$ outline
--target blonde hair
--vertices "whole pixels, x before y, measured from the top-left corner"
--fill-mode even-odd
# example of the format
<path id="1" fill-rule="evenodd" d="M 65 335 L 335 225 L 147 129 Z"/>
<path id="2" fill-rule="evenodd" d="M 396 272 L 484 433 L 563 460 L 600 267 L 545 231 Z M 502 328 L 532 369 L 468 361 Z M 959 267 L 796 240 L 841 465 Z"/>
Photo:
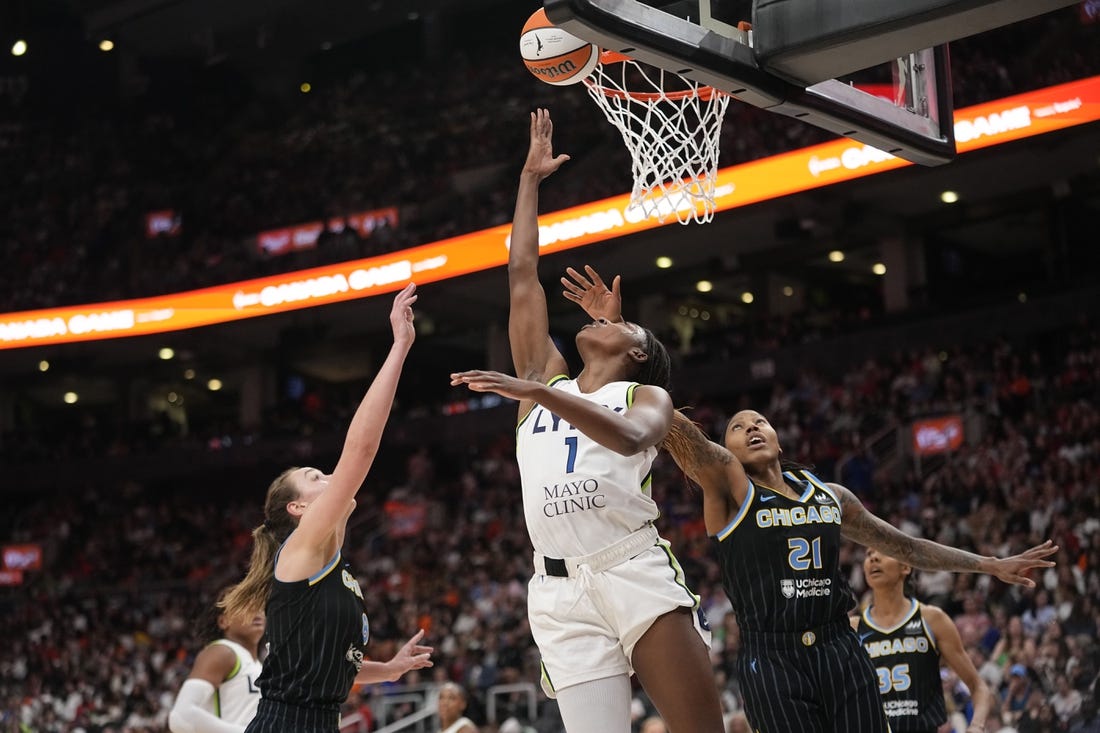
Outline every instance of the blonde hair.
<path id="1" fill-rule="evenodd" d="M 272 584 L 276 554 L 280 546 L 297 526 L 297 519 L 287 512 L 287 504 L 298 498 L 299 492 L 288 478 L 299 467 L 291 467 L 279 475 L 268 488 L 264 509 L 265 521 L 252 531 L 253 547 L 248 570 L 244 579 L 225 593 L 216 605 L 229 616 L 250 615 L 265 610 Z"/>

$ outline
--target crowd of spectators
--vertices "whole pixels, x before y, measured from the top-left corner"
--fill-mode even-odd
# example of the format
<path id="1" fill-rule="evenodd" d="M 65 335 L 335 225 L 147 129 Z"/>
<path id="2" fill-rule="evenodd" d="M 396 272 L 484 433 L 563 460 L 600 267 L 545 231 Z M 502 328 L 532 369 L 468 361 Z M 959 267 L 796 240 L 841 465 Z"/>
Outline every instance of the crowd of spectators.
<path id="1" fill-rule="evenodd" d="M 792 383 L 774 385 L 760 403 L 790 456 L 851 487 L 871 509 L 905 531 L 990 555 L 1010 554 L 1050 537 L 1060 546 L 1057 567 L 1038 575 L 1035 591 L 979 576 L 919 573 L 921 599 L 941 605 L 956 620 L 969 654 L 1001 701 L 989 731 L 1095 731 L 1100 622 L 1100 340 L 1094 324 L 1085 323 L 1023 339 L 996 339 L 943 350 L 881 356 L 831 375 L 808 372 Z M 247 478 L 212 472 L 204 482 L 181 482 L 168 476 L 143 484 L 127 480 L 124 460 L 114 478 L 99 477 L 40 496 L 20 496 L 21 505 L 4 520 L 5 541 L 43 543 L 45 566 L 28 574 L 25 587 L 0 592 L 0 627 L 6 650 L 0 661 L 0 731 L 161 731 L 172 700 L 198 648 L 189 624 L 215 592 L 243 574 L 265 477 L 254 470 Z M 414 628 L 425 627 L 436 650 L 436 668 L 403 681 L 413 687 L 446 679 L 460 682 L 471 692 L 473 716 L 486 724 L 486 692 L 495 685 L 539 680 L 538 659 L 526 625 L 525 596 L 531 554 L 522 517 L 513 435 L 506 429 L 494 438 L 440 443 L 423 438 L 441 431 L 409 433 L 397 415 L 385 453 L 361 497 L 355 536 L 367 538 L 346 548 L 369 603 L 374 655 L 384 659 Z M 655 467 L 653 495 L 663 511 L 659 524 L 703 602 L 714 632 L 712 659 L 730 719 L 740 710 L 737 675 L 738 632 L 701 519 L 698 495 L 663 454 Z M 906 425 L 914 416 L 949 411 L 966 417 L 967 443 L 936 466 L 916 466 L 908 456 L 873 452 L 863 441 L 869 423 Z M 692 415 L 712 435 L 720 435 L 727 417 L 749 400 L 700 396 Z M 946 674 L 943 685 L 955 723 L 965 716 L 970 696 L 956 678 Z M 842 560 L 856 593 L 864 595 L 859 548 L 848 546 Z M 547 733 L 561 729 L 550 702 L 540 698 L 540 717 L 522 722 Z M 381 686 L 357 692 L 348 710 L 365 709 L 395 687 Z M 520 701 L 505 700 L 490 731 L 506 716 L 528 717 Z M 639 719 L 652 709 L 639 689 Z"/>
<path id="2" fill-rule="evenodd" d="M 7 311 L 169 292 L 383 252 L 505 222 L 511 209 L 514 166 L 526 142 L 522 116 L 536 104 L 554 109 L 562 144 L 577 161 L 567 183 L 547 191 L 545 206 L 557 208 L 629 189 L 626 150 L 580 88 L 555 89 L 530 78 L 515 57 L 476 57 L 460 49 L 448 56 L 455 72 L 445 77 L 411 61 L 405 69 L 356 73 L 291 100 L 266 98 L 224 85 L 202 87 L 174 106 L 143 98 L 82 120 L 18 119 L 0 133 L 0 166 L 21 173 L 0 179 L 0 196 L 11 205 L 0 227 L 0 309 Z M 1057 564 L 1033 592 L 976 576 L 921 573 L 920 595 L 951 613 L 979 670 L 1002 700 L 999 720 L 1006 731 L 1095 731 L 1100 646 L 1100 343 L 1094 326 L 1086 325 L 1028 340 L 1002 340 L 879 356 L 831 375 L 810 370 L 757 396 L 790 454 L 851 487 L 874 511 L 906 531 L 988 554 L 1007 554 L 1050 537 L 1061 546 Z M 318 390 L 272 408 L 261 435 L 230 424 L 183 432 L 167 419 L 140 424 L 86 421 L 52 437 L 3 435 L 4 459 L 25 464 L 94 455 L 110 456 L 115 471 L 38 495 L 16 493 L 17 508 L 0 520 L 3 541 L 42 543 L 46 563 L 20 587 L 0 590 L 0 732 L 163 731 L 168 708 L 198 649 L 191 622 L 219 589 L 242 575 L 265 479 L 253 466 L 227 474 L 211 468 L 203 481 L 128 477 L 127 462 L 155 450 L 247 450 L 273 436 L 303 439 L 340 429 L 350 412 L 346 388 Z M 497 684 L 538 681 L 538 659 L 526 625 L 525 588 L 531 571 L 510 432 L 463 442 L 413 442 L 437 431 L 408 429 L 407 416 L 395 416 L 386 457 L 371 478 L 357 518 L 365 541 L 347 549 L 370 604 L 374 656 L 384 658 L 414 629 L 424 626 L 437 649 L 435 670 L 405 682 L 460 681 L 471 692 L 473 716 L 486 723 L 486 690 Z M 1094 32 L 1068 10 L 955 44 L 955 94 L 959 106 L 1097 73 Z M 662 508 L 661 528 L 701 597 L 715 632 L 712 657 L 729 716 L 737 714 L 737 630 L 700 517 L 697 494 L 663 455 L 655 468 L 654 497 Z M 397 225 L 293 255 L 263 256 L 252 238 L 261 230 L 391 205 L 400 208 Z M 824 140 L 816 129 L 734 103 L 723 132 L 723 166 Z M 968 441 L 960 450 L 925 466 L 867 444 L 869 434 L 947 410 L 965 415 Z M 693 417 L 715 436 L 748 396 L 692 395 Z M 169 208 L 183 217 L 179 236 L 145 239 L 143 214 Z M 791 320 L 786 331 L 746 332 L 744 339 L 827 339 L 829 330 Z M 949 674 L 943 682 L 952 714 L 965 714 L 969 693 Z M 552 704 L 540 698 L 542 718 L 525 721 L 543 733 L 558 731 Z M 864 594 L 857 547 L 844 555 L 855 590 Z M 380 686 L 356 693 L 365 705 L 391 688 Z M 737 344 L 709 344 L 706 359 Z M 505 704 L 505 714 L 524 718 L 523 706 Z M 639 721 L 649 705 L 639 691 Z"/>
<path id="3" fill-rule="evenodd" d="M 10 204 L 0 228 L 0 254 L 8 265 L 0 276 L 0 310 L 9 311 L 159 294 L 381 253 L 503 223 L 510 217 L 514 168 L 525 146 L 524 114 L 536 105 L 552 108 L 559 123 L 559 146 L 573 154 L 575 163 L 563 170 L 564 183 L 547 190 L 544 205 L 556 209 L 628 190 L 630 166 L 624 146 L 581 88 L 550 87 L 531 77 L 512 53 L 454 47 L 437 49 L 448 65 L 448 74 L 438 74 L 438 61 L 400 59 L 385 68 L 358 69 L 290 99 L 266 96 L 207 70 L 181 85 L 174 77 L 162 94 L 149 93 L 79 118 L 16 110 L 0 131 L 0 166 L 16 173 L 0 179 L 0 197 Z M 1098 73 L 1094 26 L 1083 26 L 1073 8 L 953 43 L 955 102 L 960 106 Z M 826 133 L 802 123 L 737 103 L 730 107 L 721 137 L 721 166 L 742 162 L 828 139 Z M 347 233 L 291 255 L 267 256 L 256 246 L 255 235 L 264 230 L 379 208 L 398 207 L 398 222 L 363 237 Z M 179 235 L 146 239 L 144 216 L 165 209 L 180 214 Z"/>

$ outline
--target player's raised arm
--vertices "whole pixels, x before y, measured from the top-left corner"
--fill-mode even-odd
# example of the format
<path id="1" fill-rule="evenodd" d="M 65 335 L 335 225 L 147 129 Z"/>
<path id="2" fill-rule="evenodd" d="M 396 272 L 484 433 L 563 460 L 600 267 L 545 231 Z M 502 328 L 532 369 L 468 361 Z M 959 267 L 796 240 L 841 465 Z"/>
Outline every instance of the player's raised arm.
<path id="1" fill-rule="evenodd" d="M 290 570 L 303 563 L 307 566 L 325 562 L 342 543 L 347 520 L 355 505 L 354 498 L 366 477 L 377 453 L 384 428 L 388 420 L 404 362 L 415 339 L 412 307 L 417 299 L 415 284 L 410 283 L 394 298 L 390 319 L 394 338 L 391 348 L 351 421 L 341 455 L 325 490 L 310 502 L 296 502 L 304 505 L 297 528 L 288 540 L 280 560 L 280 571 L 287 564 L 286 570 L 292 578 L 303 573 L 306 578 L 311 572 Z M 297 555 L 304 555 L 306 560 L 297 559 Z"/>
<path id="2" fill-rule="evenodd" d="M 558 169 L 570 156 L 562 154 L 555 157 L 552 146 L 552 124 L 548 110 L 540 109 L 531 114 L 529 152 L 520 176 L 511 236 L 508 267 L 510 295 L 509 335 L 516 376 L 541 382 L 566 371 L 566 364 L 550 337 L 545 293 L 538 279 L 538 189 L 541 181 Z M 531 405 L 521 405 L 521 415 Z"/>

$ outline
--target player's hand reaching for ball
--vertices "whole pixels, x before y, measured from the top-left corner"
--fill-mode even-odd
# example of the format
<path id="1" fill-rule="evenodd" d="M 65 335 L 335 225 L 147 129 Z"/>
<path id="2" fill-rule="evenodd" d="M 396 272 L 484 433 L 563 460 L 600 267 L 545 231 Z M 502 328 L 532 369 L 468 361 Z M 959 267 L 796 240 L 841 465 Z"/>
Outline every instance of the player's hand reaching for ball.
<path id="1" fill-rule="evenodd" d="M 569 160 L 571 156 L 564 154 L 554 156 L 552 142 L 553 125 L 548 110 L 540 108 L 531 114 L 530 125 L 530 144 L 528 156 L 523 169 L 524 174 L 533 174 L 540 181 L 552 174 L 565 162 Z"/>

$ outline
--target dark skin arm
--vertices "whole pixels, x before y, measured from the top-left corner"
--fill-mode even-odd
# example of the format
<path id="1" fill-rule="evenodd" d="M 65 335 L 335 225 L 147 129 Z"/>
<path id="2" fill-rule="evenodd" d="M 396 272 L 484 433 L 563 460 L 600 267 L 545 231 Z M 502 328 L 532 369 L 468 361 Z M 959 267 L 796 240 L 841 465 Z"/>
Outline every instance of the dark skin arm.
<path id="1" fill-rule="evenodd" d="M 842 507 L 842 520 L 841 531 L 843 536 L 864 546 L 871 547 L 904 563 L 920 569 L 991 574 L 1008 583 L 1035 588 L 1035 582 L 1026 575 L 1031 569 L 1053 567 L 1055 562 L 1043 559 L 1057 552 L 1058 548 L 1049 541 L 1008 558 L 986 557 L 928 540 L 911 537 L 869 512 L 851 491 L 839 484 L 829 483 L 829 487 L 836 493 Z"/>
<path id="2" fill-rule="evenodd" d="M 673 426 L 663 445 L 684 473 L 703 489 L 704 522 L 709 535 L 716 535 L 728 526 L 745 500 L 749 483 L 742 465 L 726 448 L 711 441 L 694 422 L 677 410 L 673 415 Z"/>
<path id="3" fill-rule="evenodd" d="M 520 178 L 511 234 L 508 269 L 510 298 L 509 337 L 515 371 L 520 378 L 544 382 L 555 375 L 567 373 L 567 364 L 551 340 L 545 294 L 538 278 L 538 191 L 541 181 L 558 169 L 570 156 L 554 155 L 552 144 L 553 125 L 546 110 L 540 109 L 531 114 L 529 151 Z M 521 416 L 529 411 L 533 404 L 524 400 L 519 407 Z"/>
<path id="4" fill-rule="evenodd" d="M 542 405 L 600 444 L 620 454 L 629 456 L 656 445 L 668 432 L 673 410 L 669 396 L 663 389 L 646 385 L 640 386 L 634 393 L 633 405 L 622 413 L 617 413 L 587 400 L 555 389 L 539 382 L 520 379 L 496 372 L 474 370 L 451 375 L 451 386 L 465 385 L 473 391 L 482 392 L 490 391 L 514 399 Z"/>
<path id="5" fill-rule="evenodd" d="M 237 662 L 236 654 L 227 646 L 220 644 L 211 644 L 201 651 L 196 657 L 191 673 L 189 677 L 207 681 L 216 688 L 227 679 Z"/>

